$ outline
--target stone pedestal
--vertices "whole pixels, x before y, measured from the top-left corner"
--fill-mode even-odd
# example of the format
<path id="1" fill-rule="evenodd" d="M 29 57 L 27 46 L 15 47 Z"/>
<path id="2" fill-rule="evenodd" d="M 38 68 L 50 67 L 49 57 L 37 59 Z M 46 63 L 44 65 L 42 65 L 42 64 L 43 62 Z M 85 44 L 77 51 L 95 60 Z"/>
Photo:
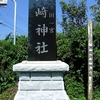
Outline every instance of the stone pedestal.
<path id="1" fill-rule="evenodd" d="M 69 70 L 69 66 L 65 63 L 60 61 L 24 61 L 21 63 L 19 63 L 13 66 L 13 71 L 19 72 L 19 77 L 18 90 L 16 95 L 15 96 L 14 100 L 70 100 L 64 89 L 63 74 L 64 71 L 68 71 Z"/>

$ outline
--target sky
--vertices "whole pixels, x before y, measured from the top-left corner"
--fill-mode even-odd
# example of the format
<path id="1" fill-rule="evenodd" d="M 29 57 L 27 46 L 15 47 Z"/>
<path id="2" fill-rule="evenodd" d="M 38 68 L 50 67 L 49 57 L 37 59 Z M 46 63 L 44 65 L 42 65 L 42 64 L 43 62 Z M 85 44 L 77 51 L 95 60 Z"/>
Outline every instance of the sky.
<path id="1" fill-rule="evenodd" d="M 0 6 L 0 23 L 3 23 L 1 24 L 0 25 L 0 40 L 4 39 L 9 33 L 12 33 L 13 35 L 14 31 L 14 4 L 13 0 L 8 0 L 7 6 L 6 7 Z M 26 35 L 27 37 L 28 33 L 28 4 L 29 0 L 16 0 L 17 6 L 17 19 L 16 34 L 19 35 Z M 59 3 L 60 3 L 61 0 L 56 0 L 56 22 L 61 22 L 62 20 L 62 11 Z M 89 9 L 90 6 L 94 4 L 95 4 L 95 0 L 87 0 L 88 12 L 87 10 L 88 18 L 91 18 L 90 14 L 91 12 Z M 58 24 L 56 24 L 56 31 L 58 32 L 62 32 L 62 29 L 60 25 Z M 64 0 L 62 1 L 68 2 L 68 0 Z"/>

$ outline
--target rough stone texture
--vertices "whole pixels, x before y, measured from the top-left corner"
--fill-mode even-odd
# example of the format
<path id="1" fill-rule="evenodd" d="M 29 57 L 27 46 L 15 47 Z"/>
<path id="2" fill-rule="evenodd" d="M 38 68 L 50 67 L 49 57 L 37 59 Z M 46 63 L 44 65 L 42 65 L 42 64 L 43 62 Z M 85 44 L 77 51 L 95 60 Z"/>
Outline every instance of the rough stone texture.
<path id="1" fill-rule="evenodd" d="M 14 100 L 27 100 L 27 96 L 28 92 L 26 91 L 18 91 L 15 97 L 14 96 Z"/>
<path id="2" fill-rule="evenodd" d="M 64 71 L 68 71 L 69 70 L 69 66 L 65 63 L 60 61 L 40 61 L 34 62 L 31 61 L 27 62 L 29 61 L 24 61 L 24 62 L 17 64 L 13 66 L 13 71 L 15 71 L 19 72 L 19 77 L 18 90 L 16 95 L 15 96 L 14 100 L 70 100 L 64 89 L 63 74 Z"/>
<path id="3" fill-rule="evenodd" d="M 64 85 L 63 81 L 43 81 L 41 85 L 42 90 L 64 90 Z"/>
<path id="4" fill-rule="evenodd" d="M 31 80 L 51 80 L 52 79 L 51 74 L 51 72 L 32 72 L 31 75 Z"/>
<path id="5" fill-rule="evenodd" d="M 31 91 L 40 90 L 41 88 L 41 81 L 19 81 L 18 88 L 18 90 L 25 91 Z"/>
<path id="6" fill-rule="evenodd" d="M 68 71 L 69 69 L 69 65 L 63 62 L 59 61 L 22 61 L 24 62 L 13 65 L 13 71 L 16 71 L 21 72 L 19 71 L 23 72 L 27 71 L 25 72 L 30 71 L 32 71 L 30 72 L 35 71 Z"/>
<path id="7" fill-rule="evenodd" d="M 67 96 L 65 91 L 64 90 L 62 91 L 28 91 L 26 92 L 22 91 L 18 91 L 16 95 L 14 100 L 70 100 L 68 96 Z"/>
<path id="8" fill-rule="evenodd" d="M 63 72 L 52 72 L 52 80 L 57 81 L 55 80 L 60 80 L 58 81 L 63 80 Z"/>
<path id="9" fill-rule="evenodd" d="M 23 80 L 26 81 L 30 80 L 30 73 L 28 72 L 20 72 L 19 75 L 19 80 Z"/>
<path id="10" fill-rule="evenodd" d="M 29 90 L 31 91 L 40 90 L 38 91 L 43 90 L 64 90 L 64 85 L 63 81 L 19 81 L 19 88 L 18 89 L 22 91 L 29 91 Z"/>
<path id="11" fill-rule="evenodd" d="M 59 72 L 55 71 L 57 72 L 20 72 L 19 75 L 19 80 L 22 81 L 30 81 L 28 80 L 35 81 L 40 81 L 44 80 L 48 81 L 52 80 L 53 81 L 62 81 L 63 79 L 63 72 Z"/>
<path id="12" fill-rule="evenodd" d="M 44 91 L 46 92 L 42 91 L 44 92 L 39 91 L 41 92 L 29 92 L 28 95 L 29 93 L 28 98 L 28 100 L 33 100 L 31 99 L 36 100 L 52 100 L 52 99 L 54 96 L 53 92 Z M 32 94 L 34 93 L 34 95 Z"/>

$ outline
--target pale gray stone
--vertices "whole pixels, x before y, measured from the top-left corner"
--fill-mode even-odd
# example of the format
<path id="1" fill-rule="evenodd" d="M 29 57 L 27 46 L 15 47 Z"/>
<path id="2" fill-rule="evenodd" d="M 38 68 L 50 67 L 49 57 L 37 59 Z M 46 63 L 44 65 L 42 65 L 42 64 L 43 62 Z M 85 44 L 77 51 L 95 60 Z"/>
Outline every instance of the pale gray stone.
<path id="1" fill-rule="evenodd" d="M 56 91 L 55 94 L 55 100 L 70 100 L 68 96 L 69 95 L 67 95 L 65 90 L 61 91 Z"/>
<path id="2" fill-rule="evenodd" d="M 19 84 L 18 89 L 22 91 L 31 91 L 34 90 L 32 91 L 39 90 L 41 89 L 41 81 L 19 81 Z"/>
<path id="3" fill-rule="evenodd" d="M 69 95 L 67 95 L 65 90 L 61 91 L 18 91 L 14 99 L 15 100 L 70 100 L 68 96 Z"/>
<path id="4" fill-rule="evenodd" d="M 54 96 L 54 93 L 52 92 L 47 91 L 47 92 L 42 91 L 38 91 L 34 92 L 32 91 L 27 93 L 30 94 L 28 96 L 28 100 L 53 100 Z"/>
<path id="5" fill-rule="evenodd" d="M 69 70 L 69 66 L 65 63 L 60 61 L 24 61 L 21 63 L 17 64 L 13 66 L 13 71 L 17 71 L 20 72 L 19 78 L 18 91 L 14 99 L 15 100 L 70 100 L 67 94 L 64 89 L 63 74 L 64 71 L 68 71 Z"/>
<path id="6" fill-rule="evenodd" d="M 51 72 L 32 72 L 31 75 L 31 80 L 48 80 L 46 81 L 51 80 Z"/>
<path id="7" fill-rule="evenodd" d="M 19 75 L 19 80 L 27 81 L 30 80 L 30 73 L 28 72 L 20 72 Z"/>
<path id="8" fill-rule="evenodd" d="M 29 92 L 22 91 L 18 91 L 14 100 L 70 100 L 68 96 L 65 91 L 27 91 Z"/>
<path id="9" fill-rule="evenodd" d="M 57 80 L 61 81 L 60 80 L 62 81 L 63 79 L 63 72 L 52 72 L 52 80 L 56 81 Z"/>
<path id="10" fill-rule="evenodd" d="M 26 91 L 18 91 L 14 98 L 14 100 L 27 100 L 28 92 Z"/>
<path id="11" fill-rule="evenodd" d="M 34 90 L 32 91 L 37 90 L 64 90 L 64 85 L 63 81 L 19 81 L 19 85 L 18 89 L 21 90 L 28 91 L 26 90 L 31 91 Z"/>
<path id="12" fill-rule="evenodd" d="M 26 71 L 32 71 L 30 72 L 35 71 L 68 71 L 69 69 L 69 65 L 63 62 L 59 61 L 22 61 L 24 62 L 13 65 L 13 71 L 20 71 L 18 72 L 23 71 L 25 72 Z"/>
<path id="13" fill-rule="evenodd" d="M 64 90 L 64 85 L 63 81 L 42 81 L 41 85 L 41 89 L 44 90 Z"/>

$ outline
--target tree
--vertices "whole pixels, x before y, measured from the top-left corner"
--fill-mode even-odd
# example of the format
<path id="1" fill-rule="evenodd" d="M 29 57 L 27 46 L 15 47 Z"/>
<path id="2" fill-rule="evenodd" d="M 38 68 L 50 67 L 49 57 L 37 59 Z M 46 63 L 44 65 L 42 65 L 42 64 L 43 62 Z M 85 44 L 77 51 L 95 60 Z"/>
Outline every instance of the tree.
<path id="1" fill-rule="evenodd" d="M 87 95 L 87 60 L 88 62 L 87 57 L 87 29 L 86 27 L 82 27 L 84 28 L 73 30 L 69 33 L 71 34 L 57 34 L 57 55 L 58 59 L 60 59 L 68 64 L 69 64 L 69 68 L 70 68 L 69 72 L 66 72 L 65 75 L 64 79 L 65 83 L 65 87 L 67 90 L 67 92 L 70 97 L 70 99 L 77 98 L 80 100 L 80 96 L 81 95 L 81 96 L 86 97 Z M 77 94 L 81 94 L 80 95 L 79 95 Z M 76 88 L 73 88 L 74 87 Z"/>
<path id="2" fill-rule="evenodd" d="M 92 14 L 91 15 L 95 18 L 93 18 L 95 22 L 96 20 L 96 23 L 100 23 L 100 0 L 95 0 L 96 2 L 97 3 L 89 8 L 92 10 Z"/>
<path id="3" fill-rule="evenodd" d="M 62 1 L 60 3 L 62 11 L 62 20 L 61 24 L 63 28 L 65 31 L 65 32 L 69 33 L 72 29 L 77 28 L 81 28 L 85 23 L 87 19 L 86 10 L 86 1 L 85 0 L 81 0 L 78 4 L 76 0 L 69 0 L 71 1 L 67 4 L 66 2 Z"/>
<path id="4" fill-rule="evenodd" d="M 88 64 L 87 66 L 88 60 L 88 43 L 87 36 L 88 38 L 87 26 L 80 29 L 73 30 L 69 33 L 71 34 L 57 34 L 57 55 L 58 59 L 59 59 L 69 64 L 69 72 L 67 72 L 66 71 L 64 80 L 65 82 L 65 87 L 67 90 L 67 92 L 71 99 L 76 98 L 78 98 L 78 100 L 81 100 L 79 96 L 81 95 L 81 96 L 87 97 L 87 86 L 88 78 L 87 80 L 88 72 Z M 93 99 L 98 100 L 100 99 L 100 95 L 99 97 L 100 91 L 100 58 L 99 60 L 100 56 L 100 26 L 96 26 L 93 30 L 93 62 L 93 91 L 94 89 L 93 95 Z M 79 93 L 80 95 L 78 95 Z M 84 100 L 86 100 L 85 98 Z M 73 88 L 74 87 L 76 88 Z"/>
<path id="5" fill-rule="evenodd" d="M 28 58 L 28 38 L 24 36 L 17 36 L 17 37 L 16 45 L 13 44 L 13 36 L 12 38 L 11 34 L 8 34 L 6 38 L 4 40 L 0 40 L 0 93 L 6 89 L 7 88 L 11 86 L 16 83 L 17 78 L 17 74 L 12 71 L 12 68 L 14 64 L 21 62 L 24 60 L 27 60 Z"/>

